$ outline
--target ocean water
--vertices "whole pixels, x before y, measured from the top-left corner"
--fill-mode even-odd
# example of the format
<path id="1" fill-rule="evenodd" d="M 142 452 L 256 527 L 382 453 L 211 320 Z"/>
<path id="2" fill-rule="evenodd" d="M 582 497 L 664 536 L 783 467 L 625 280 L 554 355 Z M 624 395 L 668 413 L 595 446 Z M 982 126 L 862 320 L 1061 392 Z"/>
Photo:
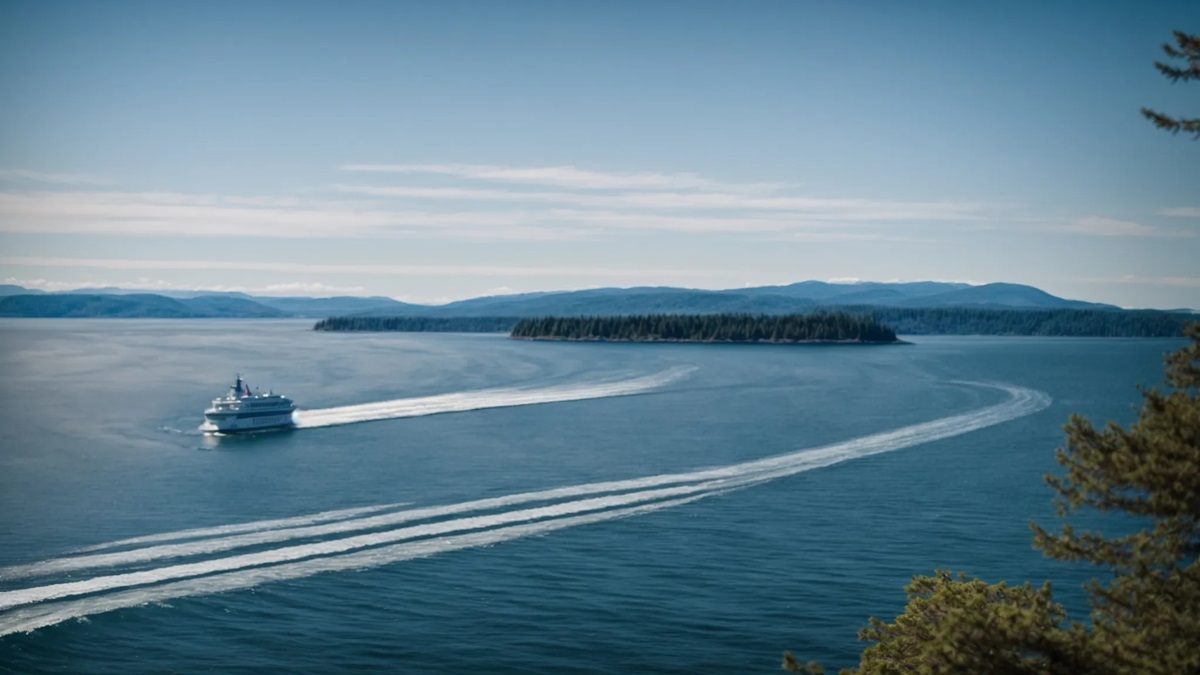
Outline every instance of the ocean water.
<path id="1" fill-rule="evenodd" d="M 511 341 L 500 335 L 315 333 L 298 321 L 0 320 L 0 672 L 510 672 L 775 673 L 784 649 L 834 667 L 853 664 L 867 617 L 893 618 L 904 606 L 903 587 L 912 576 L 944 567 L 996 580 L 1053 580 L 1058 594 L 1073 610 L 1083 607 L 1079 587 L 1095 570 L 1046 561 L 1030 545 L 1029 522 L 1054 523 L 1051 492 L 1043 483 L 1070 412 L 1126 424 L 1136 418 L 1137 385 L 1160 382 L 1163 355 L 1183 344 L 1178 340 L 924 337 L 885 347 L 580 344 Z M 204 407 L 240 373 L 252 384 L 296 399 L 300 429 L 215 439 L 197 431 Z"/>

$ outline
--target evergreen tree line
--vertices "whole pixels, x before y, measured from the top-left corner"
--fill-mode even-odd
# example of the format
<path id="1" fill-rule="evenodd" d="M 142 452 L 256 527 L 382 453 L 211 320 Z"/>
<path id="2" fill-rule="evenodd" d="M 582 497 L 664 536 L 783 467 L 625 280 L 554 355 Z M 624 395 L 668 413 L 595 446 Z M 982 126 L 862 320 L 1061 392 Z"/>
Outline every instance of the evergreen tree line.
<path id="1" fill-rule="evenodd" d="M 844 313 L 822 313 L 805 315 L 756 315 L 742 314 L 674 315 L 666 314 L 600 317 L 548 317 L 520 320 L 510 334 L 515 338 L 538 339 L 627 341 L 756 342 L 781 343 L 820 341 L 842 341 L 884 343 L 897 342 L 895 331 L 866 316 L 856 316 Z"/>
<path id="2" fill-rule="evenodd" d="M 1086 337 L 1174 337 L 1180 335 L 1184 326 L 1195 315 L 1149 310 L 1055 309 L 1046 310 L 979 308 L 895 308 L 872 306 L 857 306 L 845 308 L 817 310 L 816 315 L 842 313 L 869 318 L 903 335 L 998 335 Z M 399 316 L 395 317 L 338 317 L 321 320 L 314 325 L 315 330 L 338 331 L 463 332 L 508 332 L 522 321 L 545 321 L 545 318 L 524 320 L 513 317 L 436 317 Z M 589 317 L 577 317 L 571 320 L 585 320 Z M 515 337 L 539 337 L 521 334 Z M 575 336 L 566 339 L 587 339 Z M 719 317 L 729 315 L 699 315 Z M 685 339 L 661 337 L 657 339 Z"/>
<path id="3" fill-rule="evenodd" d="M 1185 324 L 1196 317 L 1185 313 L 1148 310 L 1064 309 L 1039 310 L 1029 309 L 955 308 L 895 308 L 872 306 L 843 308 L 852 314 L 868 316 L 895 329 L 897 333 L 907 335 L 994 335 L 1092 337 L 1176 337 L 1182 334 Z"/>
<path id="4" fill-rule="evenodd" d="M 397 317 L 336 317 L 320 320 L 314 325 L 313 330 L 322 331 L 381 331 L 404 332 L 471 332 L 475 333 L 498 332 L 509 332 L 518 319 L 510 317 L 425 317 L 399 316 Z"/>

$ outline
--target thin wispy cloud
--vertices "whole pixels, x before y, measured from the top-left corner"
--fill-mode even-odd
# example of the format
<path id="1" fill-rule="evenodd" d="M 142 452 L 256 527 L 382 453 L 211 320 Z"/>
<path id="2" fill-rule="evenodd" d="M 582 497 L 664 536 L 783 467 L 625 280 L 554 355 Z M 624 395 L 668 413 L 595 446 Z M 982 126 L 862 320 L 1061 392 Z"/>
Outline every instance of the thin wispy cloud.
<path id="1" fill-rule="evenodd" d="M 1153 226 L 1131 221 L 1094 216 L 1090 216 L 1072 221 L 1062 226 L 1061 230 L 1068 233 L 1104 237 L 1160 237 L 1189 238 L 1196 237 L 1197 233 L 1177 230 L 1168 230 Z"/>
<path id="2" fill-rule="evenodd" d="M 561 222 L 581 223 L 624 230 L 651 230 L 687 233 L 717 233 L 740 234 L 773 233 L 820 227 L 835 228 L 840 225 L 802 217 L 786 218 L 767 218 L 751 216 L 743 217 L 680 216 L 631 212 L 555 209 L 548 212 L 548 218 Z"/>
<path id="3" fill-rule="evenodd" d="M 929 241 L 933 239 L 885 232 L 871 231 L 851 231 L 843 229 L 823 231 L 819 230 L 787 232 L 763 236 L 769 241 L 782 242 L 817 243 L 841 241 L 856 242 L 910 242 Z"/>
<path id="4" fill-rule="evenodd" d="M 581 241 L 653 233 L 693 236 L 737 236 L 784 241 L 908 241 L 930 238 L 930 227 L 982 227 L 1002 220 L 1015 206 L 950 200 L 905 201 L 792 195 L 769 192 L 742 191 L 694 174 L 604 173 L 567 166 L 526 168 L 460 164 L 398 164 L 394 165 L 345 165 L 344 171 L 444 175 L 457 179 L 551 187 L 560 189 L 409 185 L 332 185 L 324 196 L 247 196 L 148 191 L 88 190 L 12 190 L 0 192 L 0 233 L 117 235 L 137 237 L 419 239 L 543 241 Z M 1133 221 L 1092 216 L 1039 225 L 1054 232 L 1086 236 L 1119 237 L 1195 237 L 1193 232 L 1163 228 Z M 1190 215 L 1190 207 L 1171 212 Z"/>
<path id="5" fill-rule="evenodd" d="M 1160 215 L 1171 217 L 1194 218 L 1200 218 L 1200 207 L 1178 207 L 1174 208 L 1164 209 L 1157 212 Z"/>
<path id="6" fill-rule="evenodd" d="M 341 202 L 278 200 L 267 197 L 232 197 L 164 193 L 74 192 L 43 192 L 35 193 L 0 193 L 0 232 L 21 233 L 81 233 L 144 236 L 304 238 L 323 237 L 380 237 L 426 234 L 448 237 L 543 239 L 565 238 L 571 234 L 530 226 L 538 220 L 520 212 L 441 212 L 426 210 L 397 211 Z"/>
<path id="7" fill-rule="evenodd" d="M 638 200 L 622 200 L 630 195 L 605 196 L 545 193 L 551 205 L 444 211 L 447 206 L 461 206 L 461 202 L 513 194 L 505 191 L 466 191 L 450 189 L 413 188 L 410 192 L 421 197 L 420 204 L 349 199 L 329 200 L 144 192 L 130 193 L 113 191 L 0 193 L 0 232 L 29 233 L 96 234 L 163 237 L 368 238 L 416 237 L 462 239 L 561 240 L 595 239 L 611 233 L 662 232 L 685 234 L 809 234 L 821 229 L 823 238 L 863 239 L 885 236 L 846 230 L 905 216 L 934 221 L 950 217 L 941 207 L 903 206 L 852 201 L 815 201 L 811 213 L 720 209 L 704 215 L 682 215 L 655 208 L 589 208 L 585 206 L 637 204 Z M 510 201 L 529 201 L 527 193 Z M 575 208 L 552 208 L 565 203 Z M 652 199 L 656 193 L 641 195 Z"/>
<path id="8" fill-rule="evenodd" d="M 601 195 L 564 192 L 539 192 L 496 189 L 356 185 L 338 184 L 331 187 L 344 193 L 374 196 L 451 202 L 460 201 L 557 204 L 615 209 L 691 210 L 750 210 L 787 211 L 817 215 L 827 219 L 850 220 L 973 220 L 981 218 L 986 205 L 971 203 L 945 202 L 908 202 L 802 197 L 766 197 L 738 194 L 703 192 L 633 192 Z"/>
<path id="9" fill-rule="evenodd" d="M 32 182 L 71 185 L 105 185 L 113 183 L 110 179 L 92 174 L 66 173 L 50 173 L 24 169 L 0 168 L 0 181 Z"/>
<path id="10" fill-rule="evenodd" d="M 50 280 L 42 278 L 26 279 L 7 277 L 2 283 L 51 292 L 115 288 L 140 291 L 193 291 L 238 292 L 260 295 L 292 295 L 325 296 L 340 294 L 361 294 L 367 290 L 364 286 L 334 285 L 317 282 L 294 281 L 253 286 L 241 285 L 183 283 L 145 277 L 122 280 L 95 280 L 73 281 Z"/>
<path id="11" fill-rule="evenodd" d="M 745 192 L 769 192 L 785 187 L 780 183 L 722 183 L 704 178 L 694 173 L 668 174 L 649 172 L 603 172 L 580 169 L 572 166 L 524 167 L 460 164 L 349 164 L 338 167 L 339 171 L 370 173 L 401 174 L 431 174 L 473 180 L 513 184 L 545 186 L 586 190 L 643 189 L 667 190 L 718 189 Z"/>
<path id="12" fill-rule="evenodd" d="M 359 286 L 332 285 L 317 282 L 297 282 L 273 283 L 258 287 L 241 288 L 241 292 L 269 295 L 319 295 L 342 294 L 358 294 L 366 291 L 365 287 Z"/>
<path id="13" fill-rule="evenodd" d="M 533 277 L 571 276 L 601 278 L 637 278 L 722 277 L 728 272 L 713 270 L 625 268 L 554 266 L 428 265 L 410 264 L 307 263 L 223 260 L 130 259 L 6 256 L 0 258 L 0 265 L 22 266 L 44 268 L 95 268 L 117 270 L 142 270 L 249 271 L 309 274 L 341 274 L 387 276 Z"/>
<path id="14" fill-rule="evenodd" d="M 1173 287 L 1200 288 L 1200 277 L 1172 276 L 1150 276 L 1125 275 L 1118 277 L 1096 277 L 1083 279 L 1083 281 L 1090 283 L 1115 284 L 1144 285 Z"/>

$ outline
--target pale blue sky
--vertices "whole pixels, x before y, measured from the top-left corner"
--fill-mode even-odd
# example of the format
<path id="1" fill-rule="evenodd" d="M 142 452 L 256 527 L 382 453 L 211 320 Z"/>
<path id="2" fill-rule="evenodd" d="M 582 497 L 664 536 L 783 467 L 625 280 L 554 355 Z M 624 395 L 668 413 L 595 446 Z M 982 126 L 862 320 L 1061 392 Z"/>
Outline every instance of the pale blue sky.
<path id="1" fill-rule="evenodd" d="M 1200 115 L 1200 84 L 1171 84 L 1152 68 L 1173 28 L 1200 33 L 1200 2 L 803 2 L 347 2 L 0 2 L 0 281 L 53 290 L 93 285 L 228 289 L 277 294 L 378 294 L 421 303 L 519 291 L 643 285 L 725 288 L 818 279 L 1003 281 L 1032 284 L 1059 295 L 1136 307 L 1200 307 L 1200 141 L 1157 131 L 1137 113 L 1143 104 L 1187 116 Z"/>

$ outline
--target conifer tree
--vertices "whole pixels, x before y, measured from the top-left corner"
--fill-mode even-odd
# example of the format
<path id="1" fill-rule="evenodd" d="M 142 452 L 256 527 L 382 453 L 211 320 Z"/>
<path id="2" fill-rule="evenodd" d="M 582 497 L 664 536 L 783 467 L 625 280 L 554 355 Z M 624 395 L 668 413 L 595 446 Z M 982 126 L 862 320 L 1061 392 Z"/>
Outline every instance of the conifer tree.
<path id="1" fill-rule="evenodd" d="M 1074 673 L 1172 675 L 1200 672 L 1200 354 L 1200 324 L 1192 323 L 1184 331 L 1191 344 L 1166 357 L 1166 390 L 1147 389 L 1138 421 L 1127 429 L 1111 422 L 1101 429 L 1075 415 L 1065 427 L 1067 443 L 1056 455 L 1067 474 L 1045 479 L 1058 495 L 1059 515 L 1067 518 L 1083 509 L 1128 515 L 1141 529 L 1119 536 L 1076 530 L 1068 523 L 1056 534 L 1034 524 L 1034 546 L 1058 561 L 1085 561 L 1107 572 L 1107 582 L 1093 581 L 1087 587 L 1092 609 L 1089 623 L 1069 622 L 1064 608 L 1053 600 L 1050 586 L 992 584 L 939 571 L 933 576 L 916 578 L 906 589 L 910 599 L 904 613 L 891 624 L 873 618 L 859 638 L 874 643 L 863 652 L 859 668 L 842 672 L 863 674 L 940 673 Z M 824 673 L 818 664 L 805 665 L 786 653 L 783 668 L 797 672 Z"/>
<path id="2" fill-rule="evenodd" d="M 1188 34 L 1181 31 L 1174 31 L 1177 48 L 1168 43 L 1163 45 L 1163 49 L 1169 58 L 1183 60 L 1183 64 L 1178 66 L 1156 61 L 1155 66 L 1162 74 L 1173 82 L 1194 80 L 1200 80 L 1200 36 Z M 1200 139 L 1200 118 L 1190 118 L 1174 117 L 1143 107 L 1141 111 L 1143 115 L 1154 123 L 1156 127 L 1176 133 L 1182 131 L 1195 134 L 1196 139 Z"/>

